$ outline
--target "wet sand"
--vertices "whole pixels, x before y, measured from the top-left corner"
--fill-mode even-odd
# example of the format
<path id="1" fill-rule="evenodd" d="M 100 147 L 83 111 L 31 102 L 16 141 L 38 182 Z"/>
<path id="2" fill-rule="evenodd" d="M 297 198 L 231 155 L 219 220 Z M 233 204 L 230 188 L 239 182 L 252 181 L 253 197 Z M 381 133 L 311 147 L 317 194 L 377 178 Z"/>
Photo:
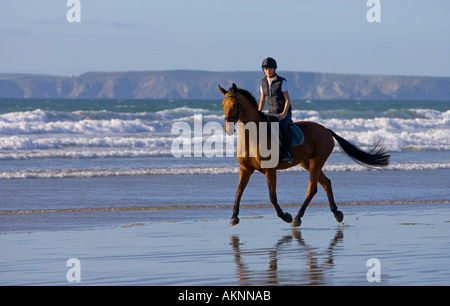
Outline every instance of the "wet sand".
<path id="1" fill-rule="evenodd" d="M 344 223 L 338 224 L 326 206 L 309 206 L 300 228 L 294 229 L 276 217 L 272 208 L 242 208 L 241 213 L 241 223 L 234 227 L 228 227 L 228 218 L 210 217 L 204 219 L 164 222 L 137 222 L 118 225 L 113 227 L 73 230 L 58 229 L 53 231 L 10 233 L 0 235 L 0 285 L 176 285 L 180 286 L 251 285 L 450 285 L 450 240 L 450 205 L 446 203 L 412 203 L 406 204 L 372 205 L 341 205 L 340 209 L 345 213 Z M 71 267 L 66 265 L 70 258 L 77 258 L 80 263 L 80 283 L 69 283 L 66 275 Z M 198 216 L 219 216 L 230 211 L 217 208 L 220 214 L 210 208 L 211 214 L 202 213 Z M 370 258 L 378 258 L 379 270 L 372 273 L 377 266 L 367 265 Z M 367 272 L 371 276 L 380 276 L 380 282 L 368 282 Z M 174 210 L 173 213 L 183 214 L 183 210 Z M 294 213 L 296 209 L 288 207 L 287 211 Z"/>

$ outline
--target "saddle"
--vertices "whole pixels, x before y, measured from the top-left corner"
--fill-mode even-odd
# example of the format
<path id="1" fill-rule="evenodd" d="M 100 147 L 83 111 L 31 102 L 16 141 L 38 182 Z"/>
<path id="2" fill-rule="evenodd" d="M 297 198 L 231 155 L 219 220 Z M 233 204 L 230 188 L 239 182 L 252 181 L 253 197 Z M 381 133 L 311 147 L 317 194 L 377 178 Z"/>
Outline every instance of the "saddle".
<path id="1" fill-rule="evenodd" d="M 291 144 L 292 146 L 296 146 L 301 145 L 304 141 L 304 135 L 300 127 L 294 123 L 292 121 L 288 126 L 290 132 L 291 138 Z"/>

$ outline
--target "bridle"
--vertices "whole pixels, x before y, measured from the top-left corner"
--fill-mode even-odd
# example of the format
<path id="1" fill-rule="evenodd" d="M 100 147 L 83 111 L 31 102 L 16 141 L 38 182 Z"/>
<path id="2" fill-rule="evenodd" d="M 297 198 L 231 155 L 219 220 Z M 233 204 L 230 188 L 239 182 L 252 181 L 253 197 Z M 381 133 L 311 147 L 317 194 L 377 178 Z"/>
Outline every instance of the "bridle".
<path id="1" fill-rule="evenodd" d="M 242 111 L 242 106 L 237 95 L 229 95 L 228 98 L 233 98 L 236 100 L 234 101 L 233 110 L 236 106 L 237 108 L 236 115 L 232 116 L 227 116 L 225 117 L 225 121 L 230 122 L 230 121 L 235 122 L 239 120 L 239 116 L 241 111 Z"/>

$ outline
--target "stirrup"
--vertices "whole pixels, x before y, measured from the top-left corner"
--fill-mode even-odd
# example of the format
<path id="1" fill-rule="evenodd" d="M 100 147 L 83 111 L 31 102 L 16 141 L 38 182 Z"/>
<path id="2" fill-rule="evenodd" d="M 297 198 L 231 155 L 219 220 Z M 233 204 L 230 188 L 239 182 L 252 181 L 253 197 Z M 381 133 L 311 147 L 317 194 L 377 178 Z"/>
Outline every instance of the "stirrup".
<path id="1" fill-rule="evenodd" d="M 286 153 L 285 157 L 283 158 L 283 162 L 289 163 L 293 163 L 294 159 L 291 153 Z"/>

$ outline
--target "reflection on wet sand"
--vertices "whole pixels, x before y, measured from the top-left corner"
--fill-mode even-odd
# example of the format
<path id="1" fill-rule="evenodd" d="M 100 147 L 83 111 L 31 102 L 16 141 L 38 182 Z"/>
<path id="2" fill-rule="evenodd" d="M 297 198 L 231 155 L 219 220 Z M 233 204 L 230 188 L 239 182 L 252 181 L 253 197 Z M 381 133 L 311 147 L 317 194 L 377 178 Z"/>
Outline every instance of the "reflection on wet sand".
<path id="1" fill-rule="evenodd" d="M 327 285 L 327 277 L 334 265 L 334 249 L 343 238 L 343 232 L 341 228 L 337 228 L 334 236 L 331 240 L 327 249 L 321 250 L 312 247 L 306 243 L 302 237 L 300 229 L 292 229 L 291 234 L 280 238 L 273 248 L 269 249 L 246 251 L 241 250 L 241 245 L 238 235 L 231 235 L 230 238 L 232 247 L 234 252 L 235 262 L 237 267 L 238 281 L 238 285 L 281 285 L 284 283 L 302 285 Z M 245 262 L 249 262 L 254 255 L 268 254 L 268 269 L 263 272 L 251 269 Z M 294 262 L 298 262 L 299 265 L 291 267 L 289 271 L 284 269 L 278 269 L 278 262 L 283 260 L 283 254 L 297 255 Z M 306 256 L 306 271 L 302 265 L 305 261 Z M 293 241 L 297 242 L 292 246 Z M 293 262 L 291 257 L 290 262 Z"/>

